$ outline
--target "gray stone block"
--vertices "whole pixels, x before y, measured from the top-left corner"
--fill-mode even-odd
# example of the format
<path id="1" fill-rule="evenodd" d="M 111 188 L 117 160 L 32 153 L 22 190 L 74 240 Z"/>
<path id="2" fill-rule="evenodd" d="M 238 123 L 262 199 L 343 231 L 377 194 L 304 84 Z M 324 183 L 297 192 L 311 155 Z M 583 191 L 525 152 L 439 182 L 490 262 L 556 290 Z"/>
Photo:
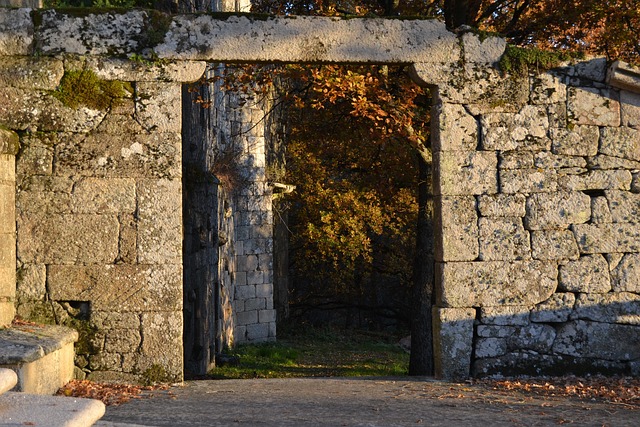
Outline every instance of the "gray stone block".
<path id="1" fill-rule="evenodd" d="M 554 293 L 548 300 L 536 305 L 534 309 L 531 312 L 530 318 L 532 322 L 549 323 L 559 323 L 566 322 L 573 310 L 575 302 L 575 295 L 572 293 Z"/>
<path id="2" fill-rule="evenodd" d="M 529 324 L 529 320 L 530 306 L 518 306 L 511 305 L 507 306 L 481 307 L 481 316 L 480 318 L 483 325 L 517 326 L 525 326 Z"/>
<path id="3" fill-rule="evenodd" d="M 531 236 L 532 258 L 540 260 L 575 260 L 579 258 L 579 250 L 573 234 L 570 230 L 540 230 L 531 232 Z"/>
<path id="4" fill-rule="evenodd" d="M 605 127 L 600 130 L 601 138 L 599 153 L 615 157 L 620 157 L 631 160 L 640 161 L 640 130 L 623 127 Z"/>
<path id="5" fill-rule="evenodd" d="M 607 191 L 605 194 L 608 201 L 608 205 L 610 209 L 612 222 L 629 223 L 640 223 L 640 194 L 637 194 L 625 191 Z"/>
<path id="6" fill-rule="evenodd" d="M 563 128 L 550 128 L 550 136 L 552 140 L 552 151 L 556 154 L 575 156 L 595 156 L 598 151 L 598 146 L 600 135 L 599 128 L 596 126 L 583 125 L 585 126 L 575 126 L 571 129 Z"/>
<path id="7" fill-rule="evenodd" d="M 575 304 L 575 311 L 571 317 L 573 319 L 581 319 L 590 320 L 598 322 L 625 324 L 640 325 L 640 295 L 627 292 L 614 292 L 605 294 L 579 294 Z"/>
<path id="8" fill-rule="evenodd" d="M 478 220 L 479 234 L 479 259 L 486 261 L 508 261 L 526 259 L 531 257 L 530 239 L 529 232 L 524 229 L 521 218 L 488 218 L 482 217 Z"/>
<path id="9" fill-rule="evenodd" d="M 117 256 L 118 250 L 118 237 L 119 225 L 116 217 L 111 215 L 83 214 L 74 215 L 68 214 L 58 215 L 40 215 L 18 216 L 18 256 L 22 262 L 51 264 L 58 263 L 68 264 L 77 263 L 85 263 L 108 264 L 113 262 Z"/>
<path id="10" fill-rule="evenodd" d="M 533 169 L 522 169 L 508 170 L 502 169 L 499 171 L 500 181 L 500 192 L 508 194 L 523 193 L 530 193 L 553 192 L 557 191 L 557 180 L 558 178 L 556 170 L 547 170 L 537 168 Z"/>
<path id="11" fill-rule="evenodd" d="M 611 285 L 609 273 L 609 266 L 605 258 L 599 254 L 594 255 L 586 255 L 575 261 L 570 261 L 559 267 L 559 289 L 569 292 L 604 293 L 611 291 Z"/>
<path id="12" fill-rule="evenodd" d="M 445 103 L 435 106 L 433 113 L 434 121 L 432 127 L 432 141 L 434 142 L 433 151 L 471 151 L 477 149 L 478 141 L 478 123 L 474 117 L 468 113 L 462 105 Z"/>
<path id="13" fill-rule="evenodd" d="M 527 105 L 517 113 L 491 113 L 483 115 L 481 120 L 482 134 L 482 146 L 484 150 L 497 150 L 501 151 L 516 150 L 530 151 L 547 150 L 551 149 L 551 141 L 547 135 L 549 124 L 546 108 L 542 107 Z"/>
<path id="14" fill-rule="evenodd" d="M 527 213 L 525 217 L 525 225 L 528 230 L 539 230 L 562 229 L 571 224 L 580 224 L 588 221 L 591 217 L 591 198 L 585 194 L 580 192 L 567 192 L 563 191 L 554 193 L 541 193 L 533 194 L 528 198 L 526 203 Z"/>
<path id="15" fill-rule="evenodd" d="M 636 253 L 630 253 L 624 255 L 616 266 L 611 268 L 612 287 L 615 292 L 632 292 L 640 295 L 640 254 Z"/>
<path id="16" fill-rule="evenodd" d="M 476 211 L 476 199 L 472 196 L 442 196 L 435 198 L 435 226 L 439 231 L 435 237 L 435 259 L 446 261 L 468 261 L 475 260 L 478 256 L 479 251 L 478 240 L 478 219 Z"/>
<path id="17" fill-rule="evenodd" d="M 568 117 L 570 122 L 581 125 L 609 126 L 616 127 L 620 125 L 620 105 L 617 92 L 611 89 L 601 89 L 590 87 L 570 87 L 567 94 L 568 98 Z"/>
<path id="18" fill-rule="evenodd" d="M 473 328 L 475 317 L 475 310 L 471 308 L 436 308 L 433 312 L 434 334 L 435 372 L 436 377 L 446 379 L 460 379 L 467 378 L 470 374 L 470 369 L 473 339 Z"/>
<path id="19" fill-rule="evenodd" d="M 579 174 L 565 174 L 559 177 L 558 182 L 560 188 L 564 190 L 573 191 L 596 190 L 608 190 L 610 189 L 629 190 L 631 185 L 632 177 L 631 173 L 626 170 L 593 170 L 583 173 L 581 170 Z"/>
<path id="20" fill-rule="evenodd" d="M 640 252 L 640 230 L 635 224 L 623 223 L 612 223 L 610 224 L 575 224 L 572 228 L 581 253 L 585 254 L 630 252 L 631 253 Z"/>
<path id="21" fill-rule="evenodd" d="M 523 305 L 536 304 L 546 300 L 557 288 L 557 266 L 547 261 L 515 261 L 511 262 L 493 261 L 483 262 L 464 262 L 436 263 L 436 294 L 439 305 L 450 307 L 486 307 L 504 305 Z"/>
<path id="22" fill-rule="evenodd" d="M 525 217 L 525 207 L 526 197 L 521 194 L 496 194 L 494 195 L 482 195 L 478 197 L 478 209 L 481 216 L 490 217 Z"/>
<path id="23" fill-rule="evenodd" d="M 447 152 L 437 152 L 433 153 L 434 181 L 434 195 L 477 195 L 485 193 L 492 194 L 497 192 L 497 153 L 488 151 L 451 151 Z"/>
<path id="24" fill-rule="evenodd" d="M 508 352 L 507 347 L 507 343 L 506 339 L 502 338 L 478 338 L 475 345 L 475 358 L 488 358 L 492 357 L 501 356 Z"/>
<path id="25" fill-rule="evenodd" d="M 579 320 L 569 322 L 561 327 L 558 332 L 556 340 L 553 346 L 553 352 L 577 357 L 594 358 L 615 361 L 628 361 L 637 359 L 640 349 L 640 342 L 637 338 L 640 333 L 640 326 L 630 325 L 621 325 Z"/>

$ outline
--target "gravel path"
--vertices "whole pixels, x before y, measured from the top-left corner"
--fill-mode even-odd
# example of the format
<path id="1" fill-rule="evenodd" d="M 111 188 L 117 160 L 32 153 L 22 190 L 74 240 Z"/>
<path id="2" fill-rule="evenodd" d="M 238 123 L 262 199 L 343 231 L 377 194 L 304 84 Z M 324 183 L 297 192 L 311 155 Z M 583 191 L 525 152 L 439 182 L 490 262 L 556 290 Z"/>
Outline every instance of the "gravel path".
<path id="1" fill-rule="evenodd" d="M 356 379 L 338 378 L 326 379 L 302 378 L 298 379 L 276 379 L 197 381 L 186 382 L 184 386 L 154 393 L 153 397 L 134 400 L 121 406 L 107 408 L 106 416 L 95 426 L 105 427 L 148 426 L 254 426 L 475 426 L 482 427 L 505 426 L 553 426 L 564 424 L 579 426 L 640 426 L 640 411 L 625 405 L 573 399 L 535 396 L 518 392 L 493 390 L 481 385 L 458 384 L 439 381 L 428 378 L 416 379 L 360 378 Z"/>

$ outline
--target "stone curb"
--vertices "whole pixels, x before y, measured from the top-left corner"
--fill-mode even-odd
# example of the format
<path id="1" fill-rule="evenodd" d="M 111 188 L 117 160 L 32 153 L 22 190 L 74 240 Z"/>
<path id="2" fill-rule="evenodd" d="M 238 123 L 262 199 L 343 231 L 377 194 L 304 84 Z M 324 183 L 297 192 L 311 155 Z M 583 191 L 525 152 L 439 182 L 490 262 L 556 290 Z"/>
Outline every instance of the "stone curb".
<path id="1" fill-rule="evenodd" d="M 34 395 L 14 392 L 8 392 L 0 396 L 0 425 L 9 427 L 30 425 L 54 427 L 78 427 L 91 426 L 104 415 L 105 406 L 102 402 L 90 399 L 70 398 Z"/>

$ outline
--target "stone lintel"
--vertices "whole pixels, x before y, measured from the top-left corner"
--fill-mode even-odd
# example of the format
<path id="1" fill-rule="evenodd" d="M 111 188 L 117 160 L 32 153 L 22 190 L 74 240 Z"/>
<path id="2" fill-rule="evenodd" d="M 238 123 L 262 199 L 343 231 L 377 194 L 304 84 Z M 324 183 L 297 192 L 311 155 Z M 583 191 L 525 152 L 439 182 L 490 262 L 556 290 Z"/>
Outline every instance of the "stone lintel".
<path id="1" fill-rule="evenodd" d="M 606 83 L 614 87 L 637 93 L 640 93 L 640 69 L 622 61 L 617 60 L 609 68 L 606 79 Z"/>

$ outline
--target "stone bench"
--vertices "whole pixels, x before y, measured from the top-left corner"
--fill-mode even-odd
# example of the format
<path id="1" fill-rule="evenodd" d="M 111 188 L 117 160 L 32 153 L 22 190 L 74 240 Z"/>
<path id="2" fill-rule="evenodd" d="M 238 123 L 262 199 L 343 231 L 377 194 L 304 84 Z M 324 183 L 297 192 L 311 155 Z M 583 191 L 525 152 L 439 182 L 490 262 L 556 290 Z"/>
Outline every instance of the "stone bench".
<path id="1" fill-rule="evenodd" d="M 17 384 L 13 390 L 28 393 L 48 395 L 54 394 L 57 390 L 73 378 L 74 366 L 74 344 L 78 338 L 78 333 L 74 330 L 66 327 L 46 325 L 20 325 L 0 330 L 0 368 L 7 368 L 13 370 L 17 375 Z"/>
<path id="2" fill-rule="evenodd" d="M 51 396 L 34 395 L 16 392 L 6 392 L 18 384 L 18 376 L 13 370 L 0 368 L 0 426 L 23 426 L 27 425 L 57 427 L 82 427 L 91 426 L 104 415 L 105 407 L 100 401 L 89 399 L 72 398 Z"/>

